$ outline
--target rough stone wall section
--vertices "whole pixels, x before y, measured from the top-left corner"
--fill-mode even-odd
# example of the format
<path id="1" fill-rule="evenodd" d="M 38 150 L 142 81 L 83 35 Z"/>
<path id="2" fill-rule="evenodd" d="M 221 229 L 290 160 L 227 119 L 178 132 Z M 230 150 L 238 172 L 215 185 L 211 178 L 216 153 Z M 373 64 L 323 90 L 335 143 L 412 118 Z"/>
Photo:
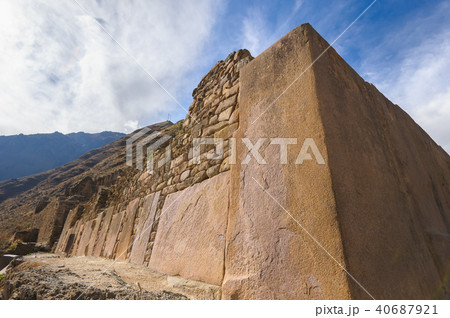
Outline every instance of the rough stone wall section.
<path id="1" fill-rule="evenodd" d="M 71 208 L 75 207 L 76 202 L 69 200 L 65 200 L 61 198 L 56 198 L 49 203 L 43 210 L 38 213 L 35 220 L 35 227 L 39 228 L 39 232 L 37 242 L 43 244 L 47 245 L 50 247 L 58 240 L 61 234 L 65 224 L 65 221 Z"/>
<path id="2" fill-rule="evenodd" d="M 158 163 L 165 158 L 165 149 L 161 148 L 156 151 L 154 155 L 155 169 L 152 175 L 144 173 L 140 178 L 141 184 L 151 186 L 151 192 L 161 191 L 162 196 L 178 191 L 228 170 L 229 145 L 226 139 L 230 138 L 239 125 L 239 106 L 238 102 L 239 86 L 239 72 L 241 68 L 253 59 L 247 50 L 240 50 L 231 54 L 223 61 L 219 61 L 201 81 L 193 93 L 194 100 L 184 121 L 177 124 L 168 131 L 175 136 L 168 142 L 172 152 L 172 160 L 159 168 Z M 224 152 L 223 157 L 216 160 L 207 160 L 206 156 L 208 151 L 214 152 L 215 145 L 207 145 L 201 146 L 202 153 L 199 165 L 193 157 L 193 138 L 224 138 Z"/>
<path id="3" fill-rule="evenodd" d="M 108 230 L 104 249 L 102 256 L 106 257 L 107 258 L 113 258 L 114 254 L 114 249 L 117 243 L 117 237 L 118 237 L 122 222 L 125 211 L 113 215 L 110 226 Z"/>
<path id="4" fill-rule="evenodd" d="M 55 251 L 59 252 L 63 252 L 67 246 L 67 242 L 75 224 L 75 223 L 79 217 L 79 215 L 77 218 L 77 212 L 80 210 L 76 209 L 72 209 L 69 213 L 64 224 L 64 226 L 61 234 L 58 241 Z"/>
<path id="5" fill-rule="evenodd" d="M 104 212 L 101 212 L 95 220 L 94 218 L 93 230 L 88 245 L 86 253 L 83 255 L 93 255 L 94 253 L 95 243 L 97 242 L 98 238 L 99 231 L 101 223 L 105 214 Z"/>
<path id="6" fill-rule="evenodd" d="M 132 242 L 131 239 L 133 232 L 134 224 L 137 212 L 141 198 L 137 198 L 130 203 L 125 211 L 124 218 L 122 225 L 122 229 L 118 237 L 117 249 L 116 254 L 116 258 L 122 260 L 126 259 L 129 252 L 129 247 Z"/>
<path id="7" fill-rule="evenodd" d="M 145 259 L 145 255 L 147 251 L 151 233 L 152 229 L 155 219 L 158 201 L 159 200 L 160 192 L 148 195 L 142 200 L 144 201 L 141 214 L 137 227 L 136 231 L 133 245 L 131 250 L 130 259 L 129 257 L 131 263 L 140 264 L 144 264 Z"/>
<path id="8" fill-rule="evenodd" d="M 239 106 L 238 102 L 240 69 L 253 59 L 248 50 L 240 50 L 231 54 L 223 61 L 219 61 L 201 81 L 193 93 L 193 101 L 185 120 L 165 129 L 162 133 L 172 135 L 171 139 L 156 150 L 153 155 L 155 166 L 152 174 L 145 171 L 136 175 L 122 193 L 115 193 L 110 197 L 122 197 L 120 202 L 105 202 L 105 196 L 99 195 L 88 203 L 82 217 L 78 214 L 68 218 L 56 249 L 57 252 L 73 253 L 79 255 L 90 255 L 124 259 L 137 264 L 148 264 L 155 244 L 160 216 L 165 213 L 164 209 L 166 197 L 171 194 L 182 190 L 229 170 L 228 158 L 230 154 L 228 140 L 237 129 L 239 124 Z M 201 145 L 202 154 L 198 163 L 193 156 L 193 138 L 223 138 L 223 156 L 214 160 L 207 159 L 207 154 L 215 151 L 215 144 Z M 165 147 L 171 148 L 171 160 L 165 164 L 159 164 L 166 156 Z M 218 278 L 208 279 L 218 283 Z"/>
<path id="9" fill-rule="evenodd" d="M 112 218 L 115 209 L 114 207 L 110 207 L 104 212 L 105 216 L 101 222 L 98 236 L 94 244 L 92 255 L 98 257 L 102 255 L 104 245 L 105 245 L 107 235 L 108 231 Z"/>
<path id="10" fill-rule="evenodd" d="M 70 213 L 56 250 L 68 253 L 91 252 L 86 239 L 99 213 L 105 212 L 97 238 L 89 238 L 96 241 L 92 254 L 115 259 L 123 248 L 122 236 L 131 244 L 154 215 L 150 235 L 133 245 L 126 258 L 166 272 L 222 285 L 222 297 L 227 299 L 278 298 L 313 299 L 370 298 L 368 291 L 378 299 L 419 298 L 446 298 L 450 289 L 448 275 L 450 260 L 448 234 L 450 214 L 450 158 L 404 112 L 390 102 L 371 85 L 365 82 L 330 48 L 311 68 L 311 64 L 328 45 L 309 25 L 303 25 L 284 37 L 239 72 L 252 59 L 248 51 L 239 51 L 218 62 L 193 92 L 194 101 L 185 120 L 174 125 L 166 122 L 160 124 L 173 138 L 154 153 L 155 170 L 153 174 L 132 172 L 119 176 L 110 191 L 104 191 L 87 203 L 83 214 Z M 205 152 L 197 166 L 191 153 L 193 137 L 232 137 L 297 138 L 296 155 L 304 138 L 313 138 L 325 160 L 325 166 L 309 161 L 301 165 L 285 165 L 280 168 L 278 149 L 266 144 L 262 148 L 269 164 L 263 166 L 239 164 L 246 152 L 242 144 L 238 144 L 238 165 L 228 165 L 229 151 L 225 143 L 225 157 L 208 161 Z M 286 91 L 255 125 L 250 123 L 307 68 L 307 72 Z M 336 264 L 290 217 L 286 210 L 308 230 L 341 265 Z M 173 152 L 170 162 L 158 165 L 165 156 L 164 146 L 170 146 Z M 80 187 L 75 193 L 91 193 L 90 181 L 86 179 L 86 187 Z M 356 284 L 342 269 L 348 270 L 362 285 Z M 208 189 L 216 189 L 209 193 L 215 200 L 204 200 Z M 215 145 L 207 145 L 203 150 L 214 151 Z M 226 183 L 223 178 L 229 180 L 228 192 L 222 188 Z"/>
<path id="11" fill-rule="evenodd" d="M 84 224 L 82 233 L 80 233 L 81 237 L 77 248 L 75 252 L 73 253 L 78 256 L 82 256 L 86 255 L 89 242 L 90 241 L 94 225 L 94 223 L 93 225 L 94 220 L 90 220 Z"/>

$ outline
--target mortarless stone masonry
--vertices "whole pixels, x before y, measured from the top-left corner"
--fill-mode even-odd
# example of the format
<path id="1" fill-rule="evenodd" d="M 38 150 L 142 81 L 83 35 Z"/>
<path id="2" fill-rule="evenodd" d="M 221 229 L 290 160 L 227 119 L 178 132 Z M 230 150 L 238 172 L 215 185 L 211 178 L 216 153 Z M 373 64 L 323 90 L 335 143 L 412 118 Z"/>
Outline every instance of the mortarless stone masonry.
<path id="1" fill-rule="evenodd" d="M 95 180 L 85 178 L 73 192 L 92 199 L 68 210 L 50 202 L 38 218 L 46 219 L 57 211 L 66 221 L 42 226 L 39 238 L 53 245 L 55 233 L 62 232 L 55 249 L 61 253 L 122 258 L 166 273 L 221 286 L 224 299 L 366 299 L 372 296 L 378 299 L 410 299 L 449 298 L 450 248 L 448 238 L 450 223 L 450 158 L 405 112 L 385 98 L 374 86 L 366 82 L 331 48 L 280 97 L 282 93 L 329 45 L 306 23 L 290 32 L 255 59 L 245 50 L 237 51 L 216 64 L 193 92 L 193 101 L 185 120 L 173 125 L 167 122 L 151 126 L 155 130 L 174 137 L 154 152 L 154 163 L 165 158 L 165 147 L 170 146 L 173 156 L 168 163 L 154 167 L 154 172 L 123 173 L 103 178 L 100 183 L 106 188 L 98 188 Z M 247 152 L 244 144 L 237 143 L 237 164 L 230 164 L 230 144 L 225 142 L 223 159 L 207 160 L 206 153 L 216 146 L 205 144 L 199 165 L 194 162 L 192 147 L 193 137 L 248 138 L 254 142 L 259 138 L 297 138 L 300 144 L 306 138 L 313 138 L 325 160 L 324 166 L 309 160 L 300 165 L 279 165 L 279 146 L 265 144 L 260 149 L 268 163 L 260 166 L 253 160 L 246 164 L 241 163 Z M 290 148 L 298 153 L 299 144 Z"/>

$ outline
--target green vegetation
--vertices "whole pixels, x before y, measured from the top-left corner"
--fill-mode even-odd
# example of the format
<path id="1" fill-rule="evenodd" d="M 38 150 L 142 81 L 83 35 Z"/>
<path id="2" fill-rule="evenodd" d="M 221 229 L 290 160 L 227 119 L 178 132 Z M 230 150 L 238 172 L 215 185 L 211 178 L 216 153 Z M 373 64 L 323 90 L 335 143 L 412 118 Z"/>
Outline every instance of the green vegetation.
<path id="1" fill-rule="evenodd" d="M 0 276 L 0 280 L 1 282 L 2 278 L 6 275 L 2 274 Z"/>
<path id="2" fill-rule="evenodd" d="M 13 250 L 17 247 L 18 243 L 16 240 L 15 242 L 14 242 L 9 246 L 8 250 Z"/>

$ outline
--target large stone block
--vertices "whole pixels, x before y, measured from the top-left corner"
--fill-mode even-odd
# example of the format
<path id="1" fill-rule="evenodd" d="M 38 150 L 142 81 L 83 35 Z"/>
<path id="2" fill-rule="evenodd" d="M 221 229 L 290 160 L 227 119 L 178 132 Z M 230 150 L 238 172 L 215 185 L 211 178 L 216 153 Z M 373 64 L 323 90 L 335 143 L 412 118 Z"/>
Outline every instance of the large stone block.
<path id="1" fill-rule="evenodd" d="M 61 246 L 60 252 L 66 253 L 68 254 L 72 252 L 77 237 L 76 236 L 78 232 L 81 225 L 81 221 L 79 220 L 75 222 L 75 224 L 68 231 Z"/>
<path id="2" fill-rule="evenodd" d="M 70 233 L 69 232 L 74 224 L 71 223 L 75 223 L 76 209 L 72 209 L 69 213 L 64 224 L 64 226 L 55 249 L 55 252 L 63 252 L 66 248 L 68 238 Z"/>
<path id="3" fill-rule="evenodd" d="M 223 298 L 267 298 L 332 299 L 343 298 L 364 299 L 374 297 L 378 299 L 444 298 L 449 289 L 450 247 L 447 233 L 450 226 L 450 158 L 409 116 L 358 75 L 309 25 L 303 25 L 286 35 L 241 70 L 239 106 L 239 128 L 235 135 L 239 139 L 247 136 L 254 143 L 259 138 L 297 138 L 298 144 L 288 147 L 288 164 L 280 164 L 279 145 L 271 145 L 267 142 L 260 148 L 268 164 L 257 164 L 254 159 L 247 164 L 241 164 L 247 153 L 245 145 L 237 143 L 237 165 L 231 165 L 231 189 L 230 214 L 227 235 L 226 271 L 223 286 Z M 326 164 L 319 164 L 310 150 L 311 159 L 295 165 L 300 146 L 306 138 L 312 137 Z"/>
<path id="4" fill-rule="evenodd" d="M 104 214 L 104 212 L 103 212 L 99 214 L 95 220 L 94 218 L 93 228 L 92 233 L 90 238 L 86 255 L 91 256 L 93 255 L 95 246 L 97 241 L 98 236 L 100 227 Z"/>
<path id="5" fill-rule="evenodd" d="M 140 218 L 137 226 L 136 235 L 133 244 L 129 260 L 132 263 L 139 264 L 143 264 L 149 241 L 150 236 L 155 218 L 158 202 L 160 195 L 160 191 L 146 196 L 143 200 L 144 200 L 143 206 Z"/>
<path id="6" fill-rule="evenodd" d="M 110 207 L 104 212 L 105 216 L 101 224 L 101 227 L 99 231 L 98 238 L 95 243 L 93 251 L 93 256 L 94 256 L 98 257 L 102 255 L 103 248 L 105 244 L 108 232 L 112 218 L 115 208 L 116 207 Z"/>
<path id="7" fill-rule="evenodd" d="M 423 299 L 448 297 L 450 286 L 449 274 L 450 264 L 450 156 L 439 146 L 399 107 L 391 102 L 371 84 L 366 82 L 333 50 L 328 50 L 314 66 L 320 114 L 325 133 L 331 179 L 336 203 L 345 257 L 348 271 L 360 280 L 361 284 L 377 299 Z M 316 33 L 311 39 L 313 58 L 317 57 L 329 45 Z M 352 298 L 367 298 L 367 294 L 353 280 L 349 280 Z"/>
<path id="8" fill-rule="evenodd" d="M 76 255 L 78 248 L 80 244 L 83 232 L 85 227 L 85 223 L 82 222 L 82 220 L 79 220 L 78 225 L 75 229 L 74 235 L 75 234 L 74 238 L 74 242 L 72 250 L 72 254 Z"/>
<path id="9" fill-rule="evenodd" d="M 178 275 L 190 279 L 218 285 L 222 282 L 224 266 L 225 238 L 228 211 L 229 181 L 229 173 L 226 172 L 178 192 L 168 195 L 165 201 L 159 223 L 154 245 L 149 264 L 149 268 L 172 275 Z"/>
<path id="10" fill-rule="evenodd" d="M 123 223 L 122 230 L 119 237 L 116 258 L 122 260 L 126 259 L 131 247 L 132 243 L 131 239 L 132 237 L 134 225 L 135 220 L 137 211 L 139 207 L 140 197 L 130 202 L 125 212 Z"/>
<path id="11" fill-rule="evenodd" d="M 76 251 L 74 251 L 74 254 L 78 256 L 85 256 L 86 254 L 88 245 L 91 238 L 91 236 L 93 229 L 93 220 L 89 220 L 91 221 L 87 221 L 84 225 L 83 231 L 81 234 L 80 240 Z"/>
<path id="12" fill-rule="evenodd" d="M 76 234 L 78 230 L 78 227 L 79 223 L 81 222 L 77 222 L 78 224 L 75 224 L 75 226 L 69 230 L 67 237 L 66 244 L 62 247 L 64 247 L 64 249 L 60 251 L 67 254 L 71 253 L 73 246 L 75 242 Z"/>
<path id="13" fill-rule="evenodd" d="M 315 160 L 307 161 L 300 165 L 293 164 L 305 138 L 313 138 L 323 157 L 327 158 L 326 142 L 319 112 L 314 73 L 310 68 L 268 109 L 269 105 L 313 62 L 309 38 L 311 31 L 306 27 L 300 27 L 285 36 L 242 69 L 240 76 L 240 117 L 239 128 L 234 135 L 237 139 L 237 165 L 231 165 L 231 206 L 227 237 L 226 270 L 223 287 L 223 297 L 227 299 L 345 299 L 350 297 L 346 273 L 309 236 L 290 216 L 287 211 L 310 233 L 315 237 L 340 264 L 345 264 L 330 174 L 328 165 L 317 164 Z M 260 150 L 268 164 L 259 164 L 253 157 L 248 164 L 241 164 L 249 151 L 241 140 L 246 137 L 254 144 L 260 138 L 267 138 Z M 280 145 L 269 145 L 269 138 L 296 138 L 299 144 L 288 146 L 288 164 L 280 164 Z"/>
<path id="14" fill-rule="evenodd" d="M 111 222 L 108 230 L 107 233 L 105 245 L 102 255 L 107 258 L 111 258 L 113 257 L 114 249 L 120 229 L 121 224 L 125 213 L 125 211 L 123 211 L 112 216 Z"/>

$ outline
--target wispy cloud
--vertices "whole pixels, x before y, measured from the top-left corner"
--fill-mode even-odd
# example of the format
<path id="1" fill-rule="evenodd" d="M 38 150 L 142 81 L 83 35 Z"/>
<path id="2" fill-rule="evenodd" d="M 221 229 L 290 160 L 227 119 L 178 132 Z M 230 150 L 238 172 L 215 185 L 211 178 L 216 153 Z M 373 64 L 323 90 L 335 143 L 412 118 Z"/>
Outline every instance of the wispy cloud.
<path id="1" fill-rule="evenodd" d="M 243 31 L 242 46 L 246 48 L 255 55 L 258 55 L 267 45 L 269 35 L 269 31 L 266 29 L 267 23 L 264 12 L 259 8 L 255 8 L 248 11 L 247 15 L 244 20 L 242 25 Z"/>
<path id="2" fill-rule="evenodd" d="M 403 106 L 419 124 L 445 149 L 450 152 L 450 108 L 450 87 L 449 83 L 450 65 L 450 32 L 444 32 L 423 42 L 416 48 L 406 52 L 404 57 L 395 70 L 384 74 L 385 78 L 381 79 L 379 74 L 376 81 L 384 92 L 395 102 Z"/>
<path id="3" fill-rule="evenodd" d="M 450 1 L 446 0 L 425 4 L 419 9 L 409 7 L 409 1 L 399 1 L 395 3 L 377 2 L 341 39 L 335 43 L 334 48 L 367 80 L 373 83 L 390 99 L 408 112 L 418 124 L 424 128 L 437 143 L 450 152 L 450 109 L 450 88 L 449 84 L 450 64 L 450 22 L 447 18 L 450 14 Z M 372 1 L 342 0 L 344 1 L 304 1 L 290 4 L 290 10 L 278 10 L 285 13 L 277 16 L 273 13 L 270 6 L 263 6 L 256 4 L 248 9 L 243 20 L 242 46 L 248 48 L 255 55 L 260 53 L 292 28 L 304 22 L 309 22 L 331 43 Z M 408 6 L 404 8 L 409 10 L 400 10 L 397 6 Z"/>
<path id="4" fill-rule="evenodd" d="M 138 127 L 167 119 L 169 112 L 173 119 L 184 117 L 184 112 L 98 27 L 99 22 L 156 78 L 187 107 L 191 100 L 190 93 L 200 79 L 218 59 L 224 58 L 232 50 L 247 48 L 256 56 L 293 28 L 308 21 L 331 43 L 371 1 L 345 0 L 247 1 L 232 0 L 222 3 L 205 0 L 179 1 L 100 1 L 77 0 L 93 15 L 88 17 L 73 1 L 39 0 L 0 1 L 0 134 L 4 134 L 60 131 L 64 132 L 81 131 L 93 132 L 102 130 L 131 131 Z M 372 82 L 389 98 L 406 110 L 437 142 L 450 152 L 450 114 L 448 76 L 450 72 L 450 19 L 450 1 L 416 2 L 412 5 L 407 0 L 400 0 L 393 2 L 378 2 L 333 46 L 367 80 Z"/>
<path id="5" fill-rule="evenodd" d="M 166 119 L 168 112 L 177 111 L 177 105 L 98 27 L 98 21 L 125 47 L 131 52 L 146 69 L 176 96 L 185 93 L 186 75 L 201 63 L 201 52 L 210 37 L 220 7 L 209 1 L 107 1 L 79 1 L 93 16 L 86 15 L 73 1 L 17 1 L 0 1 L 0 68 L 3 72 L 0 76 L 0 134 L 5 134 L 60 131 L 68 132 L 81 130 L 91 132 L 102 130 L 129 131 L 139 126 Z"/>
<path id="6" fill-rule="evenodd" d="M 376 85 L 386 96 L 406 110 L 421 127 L 439 144 L 448 152 L 450 151 L 450 95 L 449 75 L 450 71 L 450 24 L 445 17 L 450 13 L 450 2 L 443 2 L 431 12 L 425 15 L 413 17 L 387 34 L 377 47 L 367 49 L 366 61 L 361 65 L 360 70 L 365 78 Z"/>
<path id="7" fill-rule="evenodd" d="M 248 49 L 254 56 L 258 55 L 291 29 L 291 28 L 305 22 L 299 19 L 297 20 L 302 22 L 293 23 L 294 18 L 299 18 L 298 13 L 304 4 L 304 0 L 297 0 L 290 3 L 286 4 L 277 8 L 280 11 L 275 11 L 271 5 L 263 5 L 259 2 L 251 7 L 247 8 L 246 13 L 242 21 L 242 36 L 240 40 L 241 47 Z M 274 12 L 278 14 L 278 16 L 274 16 Z"/>

